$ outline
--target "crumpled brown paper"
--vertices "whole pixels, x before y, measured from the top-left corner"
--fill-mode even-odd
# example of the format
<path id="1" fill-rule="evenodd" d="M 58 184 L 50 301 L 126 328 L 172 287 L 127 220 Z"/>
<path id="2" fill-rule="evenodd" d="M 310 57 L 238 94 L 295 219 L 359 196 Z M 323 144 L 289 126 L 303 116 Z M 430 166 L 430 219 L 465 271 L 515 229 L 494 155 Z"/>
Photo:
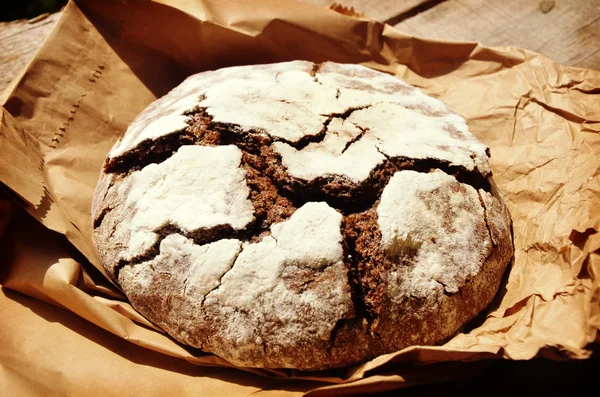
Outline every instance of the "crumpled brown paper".
<path id="1" fill-rule="evenodd" d="M 93 355 L 86 341 L 108 332 L 142 347 L 121 344 L 116 355 L 101 355 L 133 377 L 142 375 L 123 364 L 134 351 L 149 357 L 150 366 L 197 376 L 192 383 L 212 394 L 224 391 L 243 395 L 266 389 L 296 394 L 312 390 L 312 394 L 386 389 L 467 376 L 451 364 L 488 358 L 529 359 L 536 356 L 586 358 L 600 326 L 600 72 L 562 66 L 535 53 L 517 48 L 487 48 L 475 43 L 433 41 L 410 36 L 377 22 L 307 5 L 273 0 L 259 2 L 199 0 L 140 2 L 81 0 L 69 3 L 55 29 L 27 69 L 5 97 L 0 122 L 0 178 L 27 212 L 18 212 L 1 244 L 4 260 L 0 272 L 3 289 L 0 305 L 12 313 L 0 336 L 11 343 L 0 355 L 1 375 L 15 385 L 40 394 L 53 384 L 50 360 L 28 355 L 28 349 L 41 349 L 60 356 L 62 348 L 50 347 L 46 338 L 66 339 L 69 327 L 84 336 L 71 342 Z M 225 360 L 179 345 L 134 311 L 116 287 L 106 279 L 93 244 L 90 203 L 104 156 L 139 111 L 194 72 L 234 65 L 284 61 L 296 59 L 358 63 L 394 74 L 444 102 L 466 119 L 472 132 L 492 149 L 492 173 L 511 210 L 514 224 L 515 258 L 505 284 L 488 312 L 443 346 L 409 348 L 352 368 L 308 373 L 293 370 L 229 369 L 203 369 L 199 366 L 231 367 Z M 78 332 L 77 317 L 59 321 L 67 328 L 48 327 L 47 333 L 24 329 L 24 322 L 42 323 L 26 307 L 45 318 L 54 318 L 40 300 L 62 308 L 98 326 Z M 146 378 L 146 384 L 164 388 L 167 376 Z M 80 365 L 96 373 L 101 364 L 84 360 Z M 83 381 L 71 364 L 62 375 Z M 52 390 L 82 392 L 67 382 Z M 197 364 L 195 371 L 164 354 Z M 32 333 L 25 346 L 15 342 L 22 333 Z M 108 383 L 115 386 L 124 378 L 121 373 Z M 154 352 L 162 353 L 166 364 L 162 365 Z M 180 396 L 193 390 L 180 387 Z"/>

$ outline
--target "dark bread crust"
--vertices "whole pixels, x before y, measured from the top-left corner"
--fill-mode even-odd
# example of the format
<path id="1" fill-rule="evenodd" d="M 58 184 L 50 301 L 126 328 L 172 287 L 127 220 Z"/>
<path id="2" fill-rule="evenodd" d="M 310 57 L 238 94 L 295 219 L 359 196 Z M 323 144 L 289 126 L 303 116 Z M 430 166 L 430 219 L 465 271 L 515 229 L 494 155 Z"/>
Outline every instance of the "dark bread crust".
<path id="1" fill-rule="evenodd" d="M 96 243 L 107 272 L 121 287 L 137 310 L 180 342 L 218 355 L 240 366 L 315 370 L 353 365 L 412 345 L 430 345 L 443 342 L 455 334 L 490 303 L 498 290 L 503 274 L 513 255 L 510 215 L 490 175 L 456 166 L 438 159 L 387 158 L 372 170 L 368 178 L 357 182 L 343 175 L 328 175 L 308 181 L 291 176 L 271 145 L 277 140 L 261 131 L 240 131 L 239 126 L 216 122 L 200 107 L 190 113 L 189 128 L 141 144 L 118 158 L 107 158 L 92 204 Z M 316 318 L 327 312 L 330 316 L 328 332 L 302 333 L 291 339 L 280 338 L 283 318 L 278 314 L 281 308 L 259 298 L 252 313 L 207 298 L 219 285 L 207 293 L 193 297 L 188 293 L 188 279 L 195 260 L 182 250 L 180 256 L 165 258 L 161 243 L 170 237 L 179 236 L 181 244 L 200 246 L 229 239 L 236 239 L 247 244 L 259 243 L 270 236 L 271 226 L 287 221 L 306 202 L 323 201 L 342 214 L 341 233 L 344 252 L 343 260 L 320 269 L 287 265 L 279 276 L 289 293 L 325 302 L 332 299 L 332 290 L 336 290 L 340 300 L 335 311 L 320 312 L 310 305 L 298 306 L 294 322 L 303 330 L 311 329 Z M 482 243 L 481 252 L 487 256 L 478 273 L 463 283 L 457 292 L 449 293 L 445 291 L 426 297 L 390 297 L 388 288 L 390 272 L 402 264 L 403 258 L 417 255 L 409 247 L 391 258 L 383 252 L 377 210 L 382 192 L 393 175 L 402 170 L 413 170 L 423 173 L 440 170 L 455 177 L 462 186 L 471 186 L 478 192 L 485 218 L 473 236 Z M 135 219 L 137 208 L 125 200 L 135 182 L 131 176 L 150 163 L 159 163 L 170 157 L 180 146 L 189 144 L 205 146 L 235 145 L 242 153 L 240 168 L 244 170 L 255 219 L 243 229 L 216 227 L 205 230 L 188 231 L 168 224 L 155 231 L 159 237 L 151 249 L 129 260 L 122 260 L 130 233 L 121 226 Z M 251 323 L 257 316 L 261 319 L 258 329 L 246 330 L 250 337 L 236 338 L 223 331 L 231 326 L 228 319 L 235 317 Z M 438 117 L 445 113 L 423 107 L 418 110 L 427 116 Z M 491 250 L 483 247 L 483 240 L 492 242 Z M 233 266 L 233 261 L 220 276 L 221 280 Z M 297 146 L 299 151 L 309 143 L 301 142 Z M 460 134 L 450 127 L 448 133 Z M 324 137 L 314 136 L 310 140 L 318 140 Z"/>
<path id="2" fill-rule="evenodd" d="M 480 272 L 464 283 L 457 293 L 450 294 L 446 293 L 424 299 L 419 299 L 411 297 L 404 298 L 402 302 L 392 305 L 388 300 L 381 305 L 386 309 L 380 311 L 378 325 L 378 332 L 381 339 L 403 341 L 399 349 L 412 345 L 433 345 L 447 340 L 461 330 L 463 326 L 473 319 L 492 302 L 498 291 L 504 272 L 511 260 L 514 250 L 512 242 L 510 215 L 500 196 L 493 180 L 490 177 L 491 192 L 490 207 L 486 207 L 486 218 L 494 218 L 501 220 L 493 224 L 486 221 L 487 226 L 492 236 L 496 236 L 494 245 L 483 265 Z M 399 312 L 401 316 L 395 317 Z M 402 323 L 401 327 L 395 326 Z"/>

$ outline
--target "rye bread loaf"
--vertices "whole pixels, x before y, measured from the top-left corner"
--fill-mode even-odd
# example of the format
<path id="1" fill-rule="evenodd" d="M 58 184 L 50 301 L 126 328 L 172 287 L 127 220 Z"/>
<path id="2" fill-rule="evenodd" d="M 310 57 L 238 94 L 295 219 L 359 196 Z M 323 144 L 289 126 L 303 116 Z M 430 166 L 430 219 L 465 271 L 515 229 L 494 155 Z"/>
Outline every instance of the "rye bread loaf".
<path id="1" fill-rule="evenodd" d="M 441 103 L 397 78 L 359 65 L 297 61 L 277 64 L 234 67 L 194 75 L 142 112 L 108 154 L 95 194 L 92 211 L 95 239 L 104 267 L 138 311 L 181 343 L 211 352 L 239 366 L 314 370 L 352 365 L 411 345 L 436 344 L 448 339 L 489 304 L 494 297 L 513 252 L 510 215 L 491 178 L 488 148 L 472 136 L 464 120 Z"/>

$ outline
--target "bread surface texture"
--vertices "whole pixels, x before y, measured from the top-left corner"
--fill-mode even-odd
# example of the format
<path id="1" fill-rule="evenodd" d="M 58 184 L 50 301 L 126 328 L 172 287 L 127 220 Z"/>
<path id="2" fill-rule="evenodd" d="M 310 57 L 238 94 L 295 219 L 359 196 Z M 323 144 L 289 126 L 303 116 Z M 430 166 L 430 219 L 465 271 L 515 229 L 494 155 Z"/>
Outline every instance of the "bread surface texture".
<path id="1" fill-rule="evenodd" d="M 233 67 L 195 74 L 142 111 L 108 153 L 95 193 L 92 208 L 95 241 L 107 273 L 121 287 L 135 309 L 181 343 L 213 353 L 238 366 L 316 370 L 353 365 L 413 345 L 439 344 L 454 335 L 493 300 L 513 253 L 510 214 L 491 176 L 488 148 L 471 134 L 465 121 L 439 101 L 397 78 L 359 65 L 296 61 L 276 64 Z"/>

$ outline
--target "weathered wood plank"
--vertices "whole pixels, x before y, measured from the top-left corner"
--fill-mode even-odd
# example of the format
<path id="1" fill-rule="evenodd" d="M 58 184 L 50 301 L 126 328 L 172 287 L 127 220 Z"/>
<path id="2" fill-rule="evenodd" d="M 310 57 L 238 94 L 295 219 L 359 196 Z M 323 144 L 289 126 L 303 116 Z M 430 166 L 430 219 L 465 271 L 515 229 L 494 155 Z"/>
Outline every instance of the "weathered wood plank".
<path id="1" fill-rule="evenodd" d="M 44 18 L 36 18 L 33 20 L 22 20 L 0 23 L 0 93 L 9 84 L 11 80 L 21 73 L 39 48 L 60 16 L 60 13 L 51 14 Z"/>
<path id="2" fill-rule="evenodd" d="M 491 2 L 476 0 L 447 0 L 430 9 L 418 14 L 395 25 L 400 30 L 413 35 L 458 40 L 477 41 L 489 46 L 517 46 L 538 52 L 566 65 L 595 69 L 600 69 L 600 0 L 537 0 L 533 1 L 513 0 L 506 0 L 499 2 Z"/>
<path id="3" fill-rule="evenodd" d="M 402 14 L 428 1 L 429 0 L 337 0 L 299 0 L 305 3 L 319 5 L 325 7 L 329 7 L 335 3 L 348 7 L 352 7 L 358 12 L 362 13 L 367 17 L 375 19 L 384 22 L 392 19 L 398 15 Z"/>

